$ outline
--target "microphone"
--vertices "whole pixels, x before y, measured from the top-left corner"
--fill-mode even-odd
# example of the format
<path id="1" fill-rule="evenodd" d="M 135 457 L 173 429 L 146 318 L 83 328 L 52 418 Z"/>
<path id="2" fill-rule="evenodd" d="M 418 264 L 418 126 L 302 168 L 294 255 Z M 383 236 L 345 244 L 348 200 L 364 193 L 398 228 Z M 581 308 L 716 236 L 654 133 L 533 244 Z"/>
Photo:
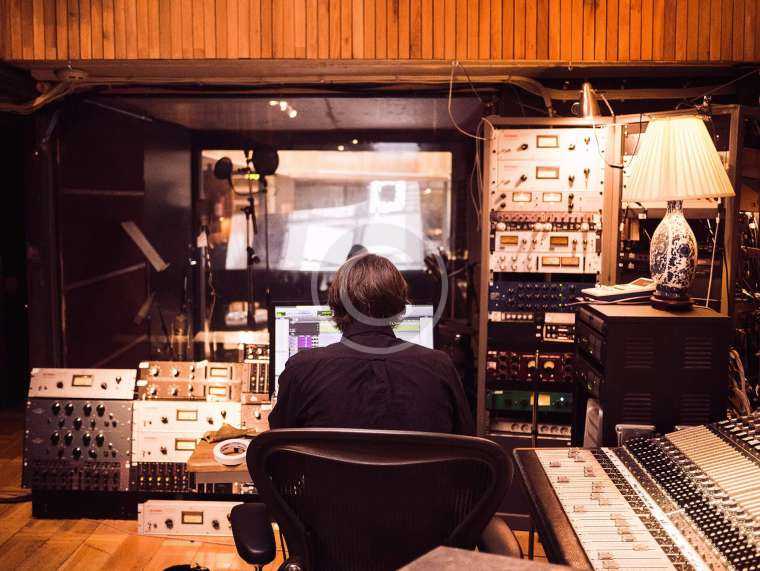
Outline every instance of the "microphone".
<path id="1" fill-rule="evenodd" d="M 250 167 L 242 167 L 235 170 L 231 159 L 228 157 L 223 157 L 217 161 L 214 166 L 214 174 L 215 178 L 231 182 L 231 178 L 233 174 L 249 174 L 253 172 Z"/>

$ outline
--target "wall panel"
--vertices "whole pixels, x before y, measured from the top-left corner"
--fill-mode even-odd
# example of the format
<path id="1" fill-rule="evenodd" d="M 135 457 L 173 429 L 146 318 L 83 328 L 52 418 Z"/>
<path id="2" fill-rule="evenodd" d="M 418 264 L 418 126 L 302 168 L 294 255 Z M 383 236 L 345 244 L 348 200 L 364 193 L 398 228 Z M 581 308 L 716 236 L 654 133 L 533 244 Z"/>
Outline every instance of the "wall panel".
<path id="1" fill-rule="evenodd" d="M 0 58 L 18 61 L 66 60 L 235 59 L 393 59 L 509 61 L 574 62 L 719 62 L 760 61 L 757 22 L 760 17 L 760 0 L 0 0 Z"/>

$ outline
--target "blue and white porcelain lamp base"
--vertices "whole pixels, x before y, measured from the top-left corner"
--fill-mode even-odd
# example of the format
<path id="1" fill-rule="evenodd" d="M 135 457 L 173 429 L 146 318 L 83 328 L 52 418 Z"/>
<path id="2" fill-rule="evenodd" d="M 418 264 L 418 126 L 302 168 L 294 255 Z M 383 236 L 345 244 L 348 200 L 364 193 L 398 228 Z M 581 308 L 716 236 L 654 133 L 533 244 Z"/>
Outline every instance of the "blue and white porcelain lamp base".
<path id="1" fill-rule="evenodd" d="M 650 271 L 657 287 L 651 299 L 652 306 L 658 309 L 669 310 L 689 310 L 692 306 L 692 301 L 688 293 L 694 278 L 697 264 L 697 244 L 695 236 L 683 214 L 683 201 L 668 201 L 667 213 L 653 234 L 650 249 Z"/>

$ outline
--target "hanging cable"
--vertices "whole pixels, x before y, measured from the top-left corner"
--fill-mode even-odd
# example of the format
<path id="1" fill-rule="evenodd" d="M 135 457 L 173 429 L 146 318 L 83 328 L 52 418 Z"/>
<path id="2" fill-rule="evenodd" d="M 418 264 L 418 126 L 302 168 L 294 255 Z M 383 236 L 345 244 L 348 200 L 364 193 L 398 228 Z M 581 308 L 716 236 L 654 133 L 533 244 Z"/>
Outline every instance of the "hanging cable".
<path id="1" fill-rule="evenodd" d="M 708 282 L 705 305 L 705 308 L 709 306 L 713 277 L 714 268 L 714 264 L 717 246 L 718 232 L 720 221 L 720 213 L 716 217 L 716 226 L 715 230 L 713 234 L 713 244 L 710 268 Z"/>
<path id="2" fill-rule="evenodd" d="M 457 61 L 452 61 L 450 74 L 448 95 L 447 108 L 449 117 L 452 124 L 455 128 L 458 131 L 462 134 L 477 141 L 486 141 L 486 138 L 468 132 L 459 126 L 454 118 L 452 111 L 453 87 L 455 68 L 459 65 Z"/>

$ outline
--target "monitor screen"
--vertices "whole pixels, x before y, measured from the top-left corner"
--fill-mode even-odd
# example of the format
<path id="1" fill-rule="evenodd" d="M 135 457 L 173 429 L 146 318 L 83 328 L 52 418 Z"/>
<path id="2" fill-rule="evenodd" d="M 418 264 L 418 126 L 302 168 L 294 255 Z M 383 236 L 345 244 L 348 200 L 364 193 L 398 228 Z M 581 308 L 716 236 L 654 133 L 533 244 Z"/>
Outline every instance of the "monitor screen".
<path id="1" fill-rule="evenodd" d="M 342 335 L 332 319 L 332 310 L 327 305 L 275 305 L 274 310 L 274 325 L 272 361 L 272 368 L 274 375 L 275 395 L 278 388 L 278 379 L 288 359 L 299 351 L 330 345 L 340 341 Z M 403 340 L 433 349 L 434 310 L 432 305 L 407 305 L 403 319 L 394 329 L 396 336 Z"/>

